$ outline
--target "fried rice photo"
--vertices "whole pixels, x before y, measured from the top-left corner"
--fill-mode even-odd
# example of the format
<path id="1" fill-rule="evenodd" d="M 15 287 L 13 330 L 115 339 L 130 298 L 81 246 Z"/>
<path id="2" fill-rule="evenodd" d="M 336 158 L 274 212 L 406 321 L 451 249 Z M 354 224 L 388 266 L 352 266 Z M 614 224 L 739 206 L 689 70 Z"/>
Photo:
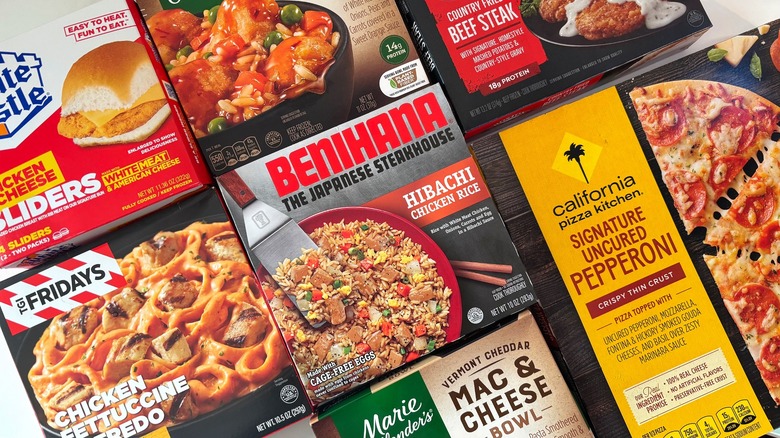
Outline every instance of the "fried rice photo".
<path id="1" fill-rule="evenodd" d="M 332 361 L 339 365 L 371 351 L 376 355 L 358 381 L 364 381 L 384 373 L 444 345 L 452 292 L 437 271 L 436 262 L 402 231 L 372 220 L 348 222 L 327 223 L 313 231 L 310 236 L 319 247 L 315 250 L 307 250 L 298 258 L 281 263 L 273 277 L 279 288 L 264 284 L 273 289 L 270 304 L 278 323 L 285 334 L 302 376 Z M 295 295 L 301 313 L 287 297 L 287 293 Z M 323 321 L 327 323 L 317 329 L 311 325 Z"/>

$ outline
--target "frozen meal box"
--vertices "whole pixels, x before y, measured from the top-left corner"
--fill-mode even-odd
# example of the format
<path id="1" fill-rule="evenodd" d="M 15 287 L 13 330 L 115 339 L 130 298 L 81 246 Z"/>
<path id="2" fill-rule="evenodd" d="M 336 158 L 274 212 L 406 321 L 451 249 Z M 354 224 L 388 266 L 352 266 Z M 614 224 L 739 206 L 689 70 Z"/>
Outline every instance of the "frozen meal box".
<path id="1" fill-rule="evenodd" d="M 256 157 L 267 155 L 378 108 L 428 84 L 428 79 L 395 2 L 379 0 L 324 0 L 315 2 L 214 0 L 183 2 L 139 0 L 140 5 L 153 40 L 169 70 L 169 75 L 210 169 L 216 175 L 229 171 Z"/>
<path id="2" fill-rule="evenodd" d="M 310 407 L 258 283 L 215 189 L 208 189 L 68 253 L 47 264 L 0 283 L 0 325 L 45 437 L 110 437 L 123 436 L 198 437 L 261 437 L 309 415 Z"/>
<path id="3" fill-rule="evenodd" d="M 780 289 L 777 276 L 780 150 L 777 129 L 780 114 L 776 52 L 779 23 L 775 21 L 502 132 L 500 136 L 558 269 L 539 276 L 565 284 L 569 296 L 554 306 L 542 300 L 550 313 L 577 315 L 585 332 L 580 343 L 591 346 L 597 362 L 585 365 L 580 353 L 561 345 L 563 356 L 582 365 L 570 364 L 589 410 L 613 396 L 630 436 L 718 436 L 759 436 L 780 425 L 778 357 Z M 610 391 L 588 391 L 584 370 L 594 371 L 594 365 L 602 369 Z M 572 319 L 550 318 L 553 331 L 572 330 Z M 592 414 L 596 434 L 620 431 Z"/>
<path id="4" fill-rule="evenodd" d="M 392 436 L 417 437 L 453 437 L 476 436 L 494 437 L 527 436 L 594 437 L 567 385 L 530 311 L 523 311 L 515 321 L 454 351 L 431 357 L 329 408 L 313 417 L 312 424 L 315 435 L 320 438 L 358 438 Z"/>
<path id="5" fill-rule="evenodd" d="M 562 1 L 554 0 L 460 0 L 448 1 L 426 0 L 400 0 L 400 6 L 406 17 L 419 52 L 436 79 L 441 81 L 467 138 L 543 106 L 560 100 L 595 84 L 607 73 L 646 57 L 656 56 L 660 53 L 684 48 L 700 36 L 711 24 L 699 0 L 639 0 L 619 1 L 595 0 Z"/>
<path id="6" fill-rule="evenodd" d="M 317 405 L 518 311 L 537 301 L 522 264 L 438 84 L 434 85 L 309 139 L 253 161 L 216 179 L 254 267 L 264 271 L 264 278 L 271 290 L 270 304 L 312 402 Z"/>
<path id="7" fill-rule="evenodd" d="M 154 59 L 134 3 L 117 0 L 106 0 L 64 16 L 28 33 L 0 43 L 0 160 L 3 164 L 0 174 L 0 266 L 29 267 L 141 215 L 150 212 L 203 187 L 211 180 L 173 95 L 162 65 Z"/>

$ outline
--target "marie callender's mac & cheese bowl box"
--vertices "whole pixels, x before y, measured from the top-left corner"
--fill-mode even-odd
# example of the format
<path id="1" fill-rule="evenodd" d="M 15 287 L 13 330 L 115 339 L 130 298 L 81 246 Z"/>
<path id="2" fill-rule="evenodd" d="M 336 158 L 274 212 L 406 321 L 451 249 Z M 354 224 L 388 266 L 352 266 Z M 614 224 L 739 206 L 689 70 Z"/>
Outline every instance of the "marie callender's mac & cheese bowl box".
<path id="1" fill-rule="evenodd" d="M 157 62 L 145 36 L 135 3 L 116 0 L 105 0 L 69 14 L 25 34 L 0 43 L 0 160 L 0 266 L 30 267 L 87 240 L 202 188 L 210 179 L 182 113 L 173 97 L 163 66 Z"/>
<path id="2" fill-rule="evenodd" d="M 612 71 L 641 60 L 684 48 L 697 39 L 711 24 L 699 0 L 630 0 L 626 1 L 580 0 L 576 3 L 554 0 L 447 1 L 429 0 L 402 0 L 399 5 L 409 24 L 416 45 L 427 67 L 444 88 L 467 138 L 472 137 L 544 106 L 557 102 L 592 86 Z"/>
<path id="3" fill-rule="evenodd" d="M 540 298 L 564 354 L 599 436 L 761 436 L 780 424 L 780 377 L 778 363 L 780 292 L 777 267 L 780 208 L 780 152 L 777 129 L 780 112 L 778 37 L 779 23 L 775 21 L 500 133 L 500 138 L 509 155 L 535 220 L 525 224 L 541 230 L 557 269 L 538 274 L 535 284 L 544 281 L 569 294 L 547 292 L 548 299 Z M 540 251 L 528 242 L 518 242 L 521 251 Z"/>
<path id="4" fill-rule="evenodd" d="M 141 0 L 139 4 L 147 25 L 202 151 L 213 174 L 218 175 L 236 168 L 259 156 L 265 156 L 383 106 L 427 85 L 429 81 L 395 2 L 380 0 L 354 1 L 341 0 L 297 1 L 241 1 L 199 0 L 195 1 Z"/>
<path id="5" fill-rule="evenodd" d="M 152 432 L 158 437 L 261 437 L 309 415 L 309 404 L 289 358 L 281 332 L 275 326 L 261 288 L 214 189 L 204 191 L 43 265 L 0 283 L 0 325 L 45 437 L 84 437 L 143 436 Z"/>
<path id="6" fill-rule="evenodd" d="M 313 431 L 318 438 L 340 438 L 383 436 L 438 437 L 488 436 L 497 438 L 517 436 L 538 437 L 552 436 L 588 438 L 593 436 L 530 311 L 524 311 L 513 321 L 487 335 L 457 349 L 433 356 L 376 384 L 346 400 L 327 408 L 312 419 Z"/>

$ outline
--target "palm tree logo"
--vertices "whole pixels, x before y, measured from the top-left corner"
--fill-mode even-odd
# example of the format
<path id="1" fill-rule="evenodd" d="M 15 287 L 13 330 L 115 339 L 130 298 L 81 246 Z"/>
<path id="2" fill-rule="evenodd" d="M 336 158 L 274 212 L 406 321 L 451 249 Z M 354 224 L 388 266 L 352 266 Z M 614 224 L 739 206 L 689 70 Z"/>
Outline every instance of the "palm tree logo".
<path id="1" fill-rule="evenodd" d="M 580 158 L 586 154 L 583 148 L 583 145 L 579 144 L 571 143 L 568 150 L 564 151 L 563 155 L 570 161 L 574 160 L 578 164 L 586 183 L 590 183 L 582 166 Z"/>

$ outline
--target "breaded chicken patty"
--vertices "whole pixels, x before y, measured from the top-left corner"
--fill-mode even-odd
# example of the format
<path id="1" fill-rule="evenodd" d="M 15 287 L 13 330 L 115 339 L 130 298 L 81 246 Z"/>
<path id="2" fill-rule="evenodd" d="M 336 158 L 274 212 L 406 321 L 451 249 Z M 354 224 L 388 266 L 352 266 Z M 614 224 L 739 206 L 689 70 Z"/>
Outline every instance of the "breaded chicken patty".
<path id="1" fill-rule="evenodd" d="M 640 6 L 633 2 L 618 3 L 609 3 L 605 0 L 593 0 L 589 6 L 579 13 L 576 19 L 576 28 L 583 37 L 589 40 L 597 40 L 621 36 L 640 28 L 644 23 L 644 17 L 641 12 Z"/>
<path id="2" fill-rule="evenodd" d="M 541 0 L 539 7 L 539 13 L 543 20 L 551 23 L 562 22 L 566 20 L 566 15 L 565 6 L 573 2 L 575 0 Z"/>
<path id="3" fill-rule="evenodd" d="M 69 138 L 102 137 L 113 137 L 133 130 L 143 125 L 157 113 L 163 106 L 167 105 L 166 100 L 161 99 L 144 103 L 127 111 L 122 112 L 108 122 L 98 127 L 90 120 L 79 113 L 72 114 L 61 118 L 58 124 L 58 133 L 63 136 Z"/>

